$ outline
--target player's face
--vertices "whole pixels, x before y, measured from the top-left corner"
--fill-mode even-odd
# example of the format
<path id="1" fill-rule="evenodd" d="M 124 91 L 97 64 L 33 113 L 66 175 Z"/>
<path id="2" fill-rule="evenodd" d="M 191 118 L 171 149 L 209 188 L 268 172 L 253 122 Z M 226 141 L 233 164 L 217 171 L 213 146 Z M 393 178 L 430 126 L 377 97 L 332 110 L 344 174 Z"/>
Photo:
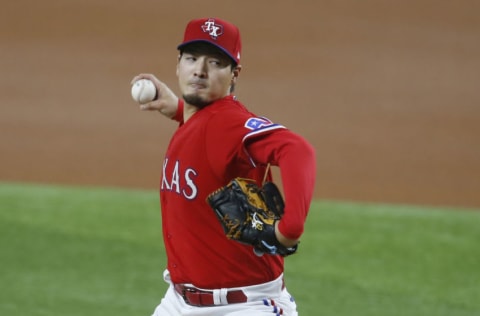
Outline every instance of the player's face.
<path id="1" fill-rule="evenodd" d="M 215 50 L 191 50 L 182 52 L 177 65 L 177 75 L 179 82 L 179 86 L 184 99 L 187 103 L 201 108 L 209 104 L 230 94 L 230 87 L 238 72 L 232 67 L 230 59 L 225 55 Z"/>

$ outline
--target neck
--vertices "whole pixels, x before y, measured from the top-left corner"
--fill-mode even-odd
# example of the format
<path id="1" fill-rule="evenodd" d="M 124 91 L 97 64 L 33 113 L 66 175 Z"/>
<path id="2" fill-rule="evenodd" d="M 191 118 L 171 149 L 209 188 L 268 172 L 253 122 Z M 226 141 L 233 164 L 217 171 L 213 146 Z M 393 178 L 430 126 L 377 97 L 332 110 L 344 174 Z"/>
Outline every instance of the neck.
<path id="1" fill-rule="evenodd" d="M 211 105 L 210 104 L 200 107 L 196 105 L 189 104 L 187 98 L 184 97 L 184 101 L 185 101 L 184 105 L 183 116 L 183 121 L 185 122 L 190 118 L 198 111 L 209 105 Z M 230 96 L 233 98 L 235 97 L 233 95 L 228 95 L 222 98 L 227 98 Z M 217 99 L 216 101 L 212 101 L 211 103 L 218 101 Z"/>
<path id="2" fill-rule="evenodd" d="M 183 119 L 185 123 L 188 119 L 189 119 L 199 110 L 198 107 L 185 103 L 183 114 Z"/>

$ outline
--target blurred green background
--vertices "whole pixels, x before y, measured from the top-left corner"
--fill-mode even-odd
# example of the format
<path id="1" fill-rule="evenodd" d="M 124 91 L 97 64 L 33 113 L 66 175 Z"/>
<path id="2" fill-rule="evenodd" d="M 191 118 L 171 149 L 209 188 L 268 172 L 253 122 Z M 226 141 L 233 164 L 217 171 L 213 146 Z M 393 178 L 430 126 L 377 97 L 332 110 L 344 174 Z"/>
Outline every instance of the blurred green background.
<path id="1" fill-rule="evenodd" d="M 161 226 L 157 192 L 132 190 L 74 188 L 12 184 L 0 184 L 0 199 L 3 209 L 0 215 L 0 244 L 2 251 L 0 282 L 0 315 L 150 315 L 163 296 L 166 286 L 162 279 L 162 272 L 166 264 L 160 230 Z M 333 201 L 316 201 L 312 206 L 299 253 L 286 259 L 286 284 L 297 302 L 300 315 L 369 315 L 475 316 L 480 314 L 480 275 L 479 271 L 480 209 L 462 209 L 430 208 L 399 205 L 350 203 Z"/>

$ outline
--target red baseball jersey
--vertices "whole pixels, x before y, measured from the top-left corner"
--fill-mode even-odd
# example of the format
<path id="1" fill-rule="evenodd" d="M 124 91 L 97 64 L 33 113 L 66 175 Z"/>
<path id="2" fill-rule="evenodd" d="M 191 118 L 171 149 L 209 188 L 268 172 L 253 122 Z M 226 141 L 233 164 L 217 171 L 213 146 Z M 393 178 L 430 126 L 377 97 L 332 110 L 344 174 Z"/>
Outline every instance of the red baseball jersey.
<path id="1" fill-rule="evenodd" d="M 283 271 L 283 258 L 279 256 L 266 255 L 259 257 L 253 253 L 252 247 L 227 239 L 223 230 L 215 214 L 206 201 L 207 196 L 236 177 L 255 178 L 260 185 L 266 171 L 265 167 L 268 162 L 281 167 L 298 169 L 297 160 L 292 159 L 308 155 L 306 166 L 314 175 L 313 149 L 301 138 L 280 125 L 250 112 L 231 95 L 211 104 L 195 113 L 187 122 L 181 123 L 171 140 L 164 159 L 160 190 L 163 234 L 168 260 L 167 264 L 173 283 L 190 283 L 205 289 L 237 287 L 263 283 L 277 278 Z M 303 171 L 298 175 L 292 176 L 282 170 L 282 180 L 298 182 L 285 189 L 286 207 L 281 232 L 290 237 L 298 237 L 303 231 L 303 227 L 312 195 L 314 177 L 312 173 Z M 307 148 L 307 150 L 293 153 L 288 143 L 303 145 L 295 148 Z M 296 193 L 295 185 L 300 190 L 307 190 L 300 193 L 301 198 L 293 198 Z M 280 144 L 286 144 L 284 150 Z M 289 196 L 293 196 L 289 205 Z"/>

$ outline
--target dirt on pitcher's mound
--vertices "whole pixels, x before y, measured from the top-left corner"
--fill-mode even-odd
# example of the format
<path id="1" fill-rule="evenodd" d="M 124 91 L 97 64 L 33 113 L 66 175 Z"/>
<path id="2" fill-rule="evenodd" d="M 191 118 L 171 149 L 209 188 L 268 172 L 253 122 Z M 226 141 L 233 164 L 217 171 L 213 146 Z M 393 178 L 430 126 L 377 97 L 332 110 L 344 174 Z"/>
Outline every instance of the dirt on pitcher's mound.
<path id="1" fill-rule="evenodd" d="M 243 38 L 242 70 L 235 93 L 252 111 L 269 118 L 305 136 L 316 148 L 318 161 L 316 197 L 333 199 L 470 206 L 480 206 L 480 100 L 478 90 L 480 59 L 480 35 L 479 4 L 461 0 L 439 6 L 435 2 L 417 1 L 398 2 L 394 5 L 377 1 L 276 1 L 274 10 L 269 2 L 248 0 L 234 3 L 211 0 L 186 4 L 177 1 L 159 2 L 144 0 L 126 3 L 110 0 L 42 1 L 24 0 L 7 2 L 2 9 L 0 34 L 2 38 L 0 92 L 0 181 L 14 181 L 150 188 L 157 188 L 162 167 L 163 155 L 176 125 L 157 114 L 140 112 L 130 97 L 130 79 L 139 72 L 153 72 L 176 91 L 175 67 L 177 54 L 176 46 L 181 40 L 186 22 L 195 17 L 219 16 L 240 26 Z"/>

